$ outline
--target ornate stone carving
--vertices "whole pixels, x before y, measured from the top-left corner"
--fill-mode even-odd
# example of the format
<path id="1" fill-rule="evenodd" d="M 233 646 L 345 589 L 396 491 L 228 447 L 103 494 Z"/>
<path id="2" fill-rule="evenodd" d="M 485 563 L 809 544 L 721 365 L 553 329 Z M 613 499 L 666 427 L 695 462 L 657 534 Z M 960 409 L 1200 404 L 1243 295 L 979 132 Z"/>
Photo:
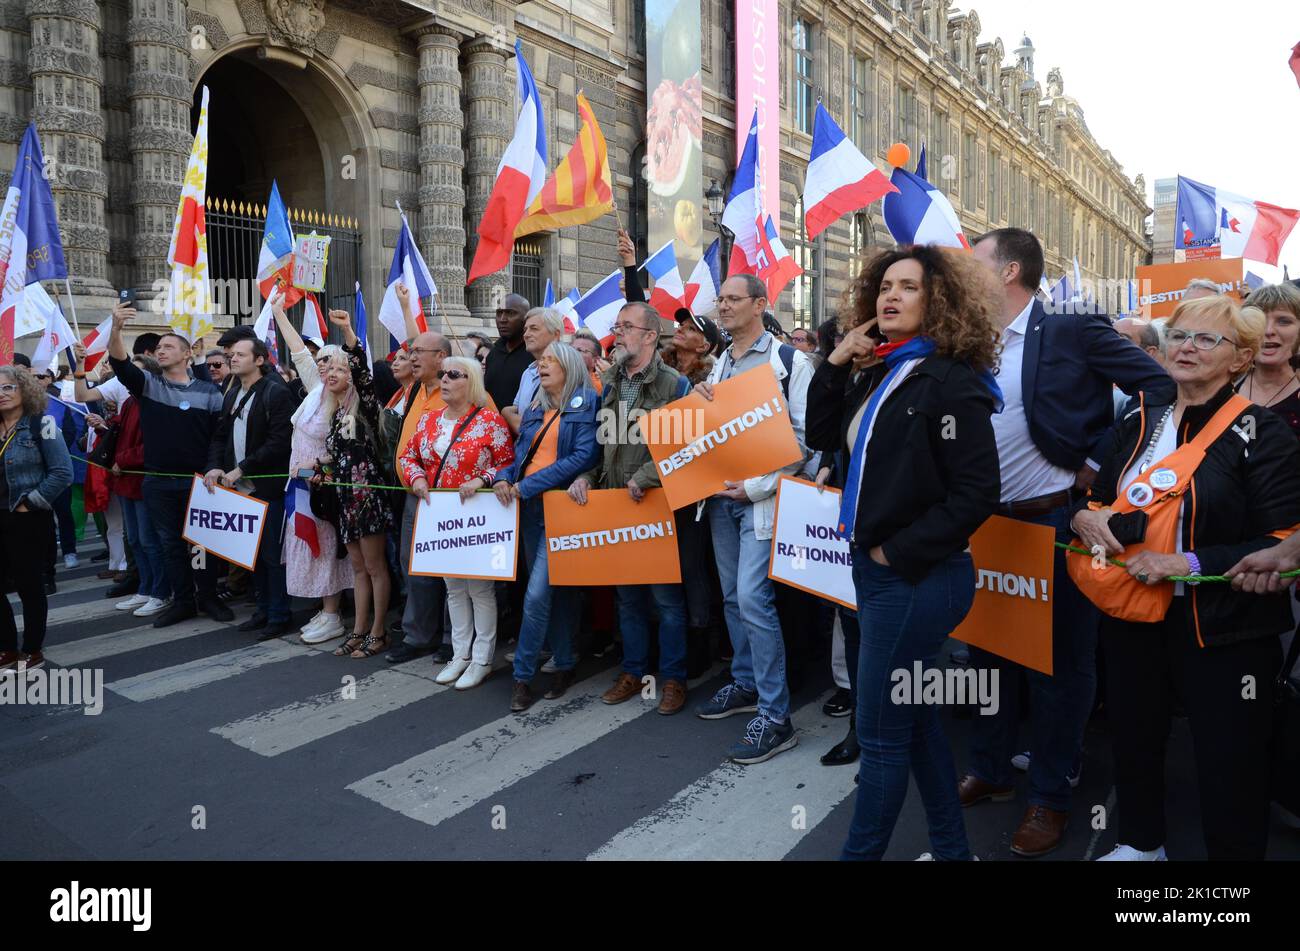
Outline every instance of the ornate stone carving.
<path id="1" fill-rule="evenodd" d="M 370 120 L 376 128 L 386 128 L 414 134 L 418 131 L 417 118 L 413 115 L 400 113 L 386 109 L 376 108 L 369 110 Z"/>
<path id="2" fill-rule="evenodd" d="M 266 12 L 269 20 L 283 36 L 290 46 L 307 53 L 313 50 L 316 37 L 324 25 L 326 21 L 324 0 L 266 0 Z"/>
<path id="3" fill-rule="evenodd" d="M 190 37 L 194 36 L 196 27 L 201 29 L 203 41 L 211 50 L 218 51 L 228 45 L 230 41 L 228 33 L 218 18 L 205 12 L 190 10 L 187 15 L 187 21 Z M 191 40 L 185 39 L 182 45 L 189 46 Z"/>
<path id="4" fill-rule="evenodd" d="M 414 96 L 417 92 L 416 84 L 410 76 L 383 70 L 364 63 L 357 62 L 348 68 L 345 76 L 359 89 L 365 85 L 372 85 L 406 95 Z"/>

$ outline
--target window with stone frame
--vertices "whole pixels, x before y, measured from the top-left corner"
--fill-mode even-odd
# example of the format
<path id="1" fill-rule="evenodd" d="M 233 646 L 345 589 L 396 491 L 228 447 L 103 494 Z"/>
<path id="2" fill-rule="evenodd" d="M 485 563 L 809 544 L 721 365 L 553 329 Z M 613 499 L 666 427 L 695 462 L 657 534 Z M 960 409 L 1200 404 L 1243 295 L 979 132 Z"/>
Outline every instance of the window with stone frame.
<path id="1" fill-rule="evenodd" d="M 873 124 L 874 72 L 872 63 L 868 56 L 859 54 L 853 56 L 850 89 L 851 138 L 859 150 L 866 156 L 871 156 L 874 147 Z"/>
<path id="2" fill-rule="evenodd" d="M 810 22 L 801 18 L 795 18 L 792 43 L 794 54 L 794 99 L 793 103 L 795 127 L 798 131 L 812 135 L 815 111 L 814 70 L 814 43 L 812 33 L 813 28 Z"/>
<path id="3" fill-rule="evenodd" d="M 807 237 L 803 200 L 801 195 L 795 203 L 794 213 L 796 224 L 794 241 L 789 249 L 795 262 L 804 272 L 790 281 L 793 324 L 796 327 L 815 328 L 820 321 L 819 304 L 818 298 L 822 279 L 820 241 L 809 241 Z"/>

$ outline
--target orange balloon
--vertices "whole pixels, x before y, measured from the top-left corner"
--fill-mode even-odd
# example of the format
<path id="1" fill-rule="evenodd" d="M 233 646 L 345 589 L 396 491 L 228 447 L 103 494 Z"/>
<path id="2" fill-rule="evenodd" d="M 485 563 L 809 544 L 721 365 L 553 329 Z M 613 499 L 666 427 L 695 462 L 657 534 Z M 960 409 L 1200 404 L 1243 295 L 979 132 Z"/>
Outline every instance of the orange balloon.
<path id="1" fill-rule="evenodd" d="M 910 159 L 910 149 L 906 144 L 899 142 L 891 145 L 887 152 L 887 160 L 893 167 L 903 167 L 907 165 Z"/>

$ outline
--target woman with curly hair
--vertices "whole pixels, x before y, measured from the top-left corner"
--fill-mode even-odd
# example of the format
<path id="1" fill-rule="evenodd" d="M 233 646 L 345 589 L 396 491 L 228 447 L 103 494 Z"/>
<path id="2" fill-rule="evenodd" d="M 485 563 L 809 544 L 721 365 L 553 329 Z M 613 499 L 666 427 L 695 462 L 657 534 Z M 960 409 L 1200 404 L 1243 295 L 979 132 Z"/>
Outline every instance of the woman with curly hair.
<path id="1" fill-rule="evenodd" d="M 72 482 L 72 469 L 67 446 L 52 418 L 44 415 L 49 398 L 35 376 L 25 366 L 0 366 L 0 671 L 24 663 L 27 669 L 44 666 L 43 650 L 48 606 L 44 584 L 45 546 L 52 543 L 52 503 Z M 16 621 L 5 591 L 16 590 L 24 609 L 23 651 L 19 653 Z"/>
<path id="2" fill-rule="evenodd" d="M 855 722 L 861 754 L 856 806 L 843 859 L 878 860 L 883 856 L 907 791 L 909 770 L 914 773 L 926 810 L 935 859 L 970 860 L 955 770 L 936 706 L 894 702 L 894 671 L 904 670 L 911 678 L 936 667 L 941 646 L 970 609 L 976 586 L 968 538 L 997 507 L 1000 485 L 998 455 L 990 416 L 1001 409 L 1001 394 L 991 374 L 996 352 L 996 297 L 988 277 L 968 254 L 929 246 L 905 246 L 875 255 L 855 282 L 843 340 L 816 371 L 809 388 L 806 431 L 808 447 L 841 454 L 844 485 L 838 532 L 850 540 L 859 619 L 858 639 L 846 630 L 846 648 L 855 696 Z"/>

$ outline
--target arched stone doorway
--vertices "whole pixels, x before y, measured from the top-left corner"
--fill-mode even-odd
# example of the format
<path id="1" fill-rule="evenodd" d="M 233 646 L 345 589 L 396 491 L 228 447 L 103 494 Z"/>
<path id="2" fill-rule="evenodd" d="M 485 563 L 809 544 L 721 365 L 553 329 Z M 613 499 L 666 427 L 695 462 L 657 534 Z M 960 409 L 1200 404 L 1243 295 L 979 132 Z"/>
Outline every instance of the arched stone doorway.
<path id="1" fill-rule="evenodd" d="M 378 148 L 364 103 L 330 61 L 278 55 L 276 50 L 251 43 L 228 50 L 208 64 L 195 82 L 191 125 L 196 125 L 203 85 L 209 88 L 209 150 L 207 194 L 210 198 L 265 206 L 274 180 L 299 232 L 302 210 L 349 223 L 362 237 L 352 248 L 330 248 L 331 294 L 321 299 L 322 306 L 352 308 L 352 280 L 360 280 L 371 311 L 378 309 L 379 282 L 388 262 L 382 262 Z M 251 250 L 237 253 L 222 275 L 214 262 L 214 278 L 254 276 L 260 221 L 240 225 L 256 231 Z M 249 301 L 226 309 L 236 320 L 247 319 Z M 255 314 L 261 303 L 254 291 L 251 303 Z M 215 236 L 209 236 L 211 258 Z"/>

